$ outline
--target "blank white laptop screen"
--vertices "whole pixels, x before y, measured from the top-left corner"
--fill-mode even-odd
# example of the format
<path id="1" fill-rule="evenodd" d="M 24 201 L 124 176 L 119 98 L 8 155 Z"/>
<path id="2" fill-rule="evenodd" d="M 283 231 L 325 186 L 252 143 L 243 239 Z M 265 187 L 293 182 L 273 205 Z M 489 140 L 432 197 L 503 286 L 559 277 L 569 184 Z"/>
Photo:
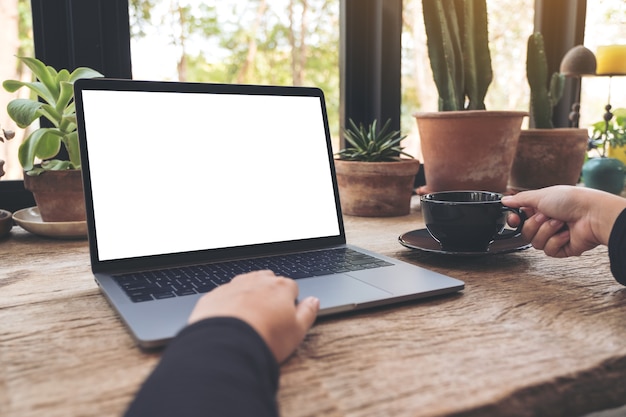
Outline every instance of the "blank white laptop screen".
<path id="1" fill-rule="evenodd" d="M 99 261 L 103 261 L 172 253 L 340 235 L 320 99 L 315 97 L 85 90 L 83 100 Z"/>

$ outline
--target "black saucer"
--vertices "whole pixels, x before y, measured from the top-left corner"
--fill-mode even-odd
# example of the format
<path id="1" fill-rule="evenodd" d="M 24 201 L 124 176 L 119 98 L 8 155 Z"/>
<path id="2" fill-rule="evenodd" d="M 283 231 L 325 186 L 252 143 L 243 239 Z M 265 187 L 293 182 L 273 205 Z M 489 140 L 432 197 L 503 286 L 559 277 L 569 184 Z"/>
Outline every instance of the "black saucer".
<path id="1" fill-rule="evenodd" d="M 513 238 L 501 240 L 497 240 L 492 243 L 487 251 L 467 252 L 448 251 L 442 250 L 440 244 L 430 235 L 426 228 L 407 232 L 399 236 L 399 243 L 408 248 L 441 254 L 451 255 L 472 256 L 481 256 L 508 253 L 522 250 L 530 248 L 531 244 L 524 240 L 521 236 Z"/>

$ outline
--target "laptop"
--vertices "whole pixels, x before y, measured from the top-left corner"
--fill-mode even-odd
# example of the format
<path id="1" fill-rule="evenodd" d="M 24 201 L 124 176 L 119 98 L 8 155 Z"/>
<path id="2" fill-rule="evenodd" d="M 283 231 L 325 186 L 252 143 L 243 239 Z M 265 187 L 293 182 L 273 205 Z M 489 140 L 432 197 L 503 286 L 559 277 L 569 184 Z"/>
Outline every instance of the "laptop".
<path id="1" fill-rule="evenodd" d="M 321 316 L 455 292 L 464 289 L 463 281 L 346 244 L 323 91 L 319 88 L 146 81 L 98 78 L 77 80 L 74 89 L 87 216 L 91 266 L 96 281 L 141 348 L 162 347 L 183 328 L 199 296 L 230 279 L 228 275 L 264 268 L 297 280 L 300 299 L 312 295 L 319 298 Z M 316 266 L 312 263 L 329 255 L 340 260 Z"/>

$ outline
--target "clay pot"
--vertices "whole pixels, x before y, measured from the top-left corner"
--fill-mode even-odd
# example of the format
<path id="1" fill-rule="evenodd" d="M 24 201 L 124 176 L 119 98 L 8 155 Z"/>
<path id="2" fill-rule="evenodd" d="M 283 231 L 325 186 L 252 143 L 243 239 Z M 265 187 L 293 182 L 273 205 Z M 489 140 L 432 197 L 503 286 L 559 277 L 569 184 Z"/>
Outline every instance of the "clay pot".
<path id="1" fill-rule="evenodd" d="M 32 192 L 43 221 L 46 222 L 62 222 L 85 221 L 86 217 L 85 201 L 83 192 L 81 170 L 62 170 L 60 171 L 47 171 L 37 176 L 24 175 L 24 185 L 26 189 Z"/>
<path id="2" fill-rule="evenodd" d="M 482 190 L 496 192 L 506 192 L 508 179 L 516 149 L 523 118 L 529 113 L 518 111 L 495 111 L 480 110 L 476 111 L 455 111 L 423 113 L 414 113 L 420 136 L 427 192 L 459 190 Z"/>
<path id="3" fill-rule="evenodd" d="M 599 157 L 590 159 L 583 164 L 582 174 L 584 183 L 586 187 L 602 190 L 613 194 L 620 195 L 624 191 L 624 187 L 626 176 L 626 166 L 618 159 L 607 157 Z"/>
<path id="4" fill-rule="evenodd" d="M 419 170 L 420 162 L 414 159 L 407 159 L 402 161 L 392 162 L 366 162 L 335 160 L 336 174 L 340 196 L 341 207 L 343 214 L 359 216 L 376 217 L 386 217 L 406 215 L 410 213 L 410 204 L 415 176 Z"/>
<path id="5" fill-rule="evenodd" d="M 580 178 L 587 148 L 588 140 L 588 133 L 587 129 L 565 128 L 558 128 L 554 129 L 529 129 L 521 131 L 515 156 L 511 170 L 509 182 L 510 189 L 517 191 L 541 188 L 553 185 L 574 185 L 578 183 Z"/>

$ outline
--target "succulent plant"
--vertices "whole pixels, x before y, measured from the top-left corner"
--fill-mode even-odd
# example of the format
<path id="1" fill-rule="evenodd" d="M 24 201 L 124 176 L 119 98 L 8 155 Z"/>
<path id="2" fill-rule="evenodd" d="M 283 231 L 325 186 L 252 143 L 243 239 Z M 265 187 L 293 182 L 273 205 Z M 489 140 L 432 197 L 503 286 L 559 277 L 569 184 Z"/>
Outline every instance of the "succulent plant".
<path id="1" fill-rule="evenodd" d="M 5 80 L 2 85 L 7 92 L 14 92 L 23 87 L 27 87 L 39 97 L 42 101 L 18 98 L 11 101 L 7 107 L 7 112 L 20 128 L 25 128 L 41 116 L 52 122 L 53 127 L 42 127 L 33 131 L 20 146 L 18 153 L 18 158 L 25 172 L 29 175 L 37 175 L 46 170 L 80 169 L 80 161 L 73 89 L 73 82 L 80 78 L 99 77 L 103 75 L 92 69 L 83 67 L 78 68 L 71 73 L 65 69 L 58 71 L 35 58 L 25 57 L 18 57 L 23 63 L 29 67 L 38 80 L 33 82 L 25 82 L 17 80 Z M 69 156 L 69 160 L 50 159 L 56 157 L 63 144 Z M 35 166 L 36 157 L 42 160 L 41 167 Z"/>
<path id="2" fill-rule="evenodd" d="M 423 14 L 427 38 L 428 50 L 432 72 L 439 96 L 439 111 L 464 110 L 480 110 L 485 109 L 484 99 L 493 78 L 490 53 L 488 45 L 488 28 L 486 0 L 423 0 Z"/>
<path id="3" fill-rule="evenodd" d="M 399 131 L 390 131 L 389 128 L 391 122 L 390 118 L 379 130 L 377 127 L 377 120 L 374 120 L 367 128 L 362 124 L 357 125 L 351 118 L 349 121 L 349 127 L 343 130 L 344 137 L 350 146 L 343 149 L 335 154 L 340 160 L 371 162 L 387 162 L 400 160 L 400 154 L 412 158 L 412 156 L 404 152 L 399 143 L 407 136 L 401 136 Z"/>
<path id="4" fill-rule="evenodd" d="M 542 33 L 536 32 L 529 36 L 527 54 L 527 77 L 531 92 L 530 104 L 531 110 L 531 117 L 534 122 L 534 127 L 540 129 L 550 129 L 554 127 L 552 120 L 553 108 L 561 98 L 564 90 L 565 76 L 557 72 L 548 77 L 548 67 L 543 38 Z"/>

